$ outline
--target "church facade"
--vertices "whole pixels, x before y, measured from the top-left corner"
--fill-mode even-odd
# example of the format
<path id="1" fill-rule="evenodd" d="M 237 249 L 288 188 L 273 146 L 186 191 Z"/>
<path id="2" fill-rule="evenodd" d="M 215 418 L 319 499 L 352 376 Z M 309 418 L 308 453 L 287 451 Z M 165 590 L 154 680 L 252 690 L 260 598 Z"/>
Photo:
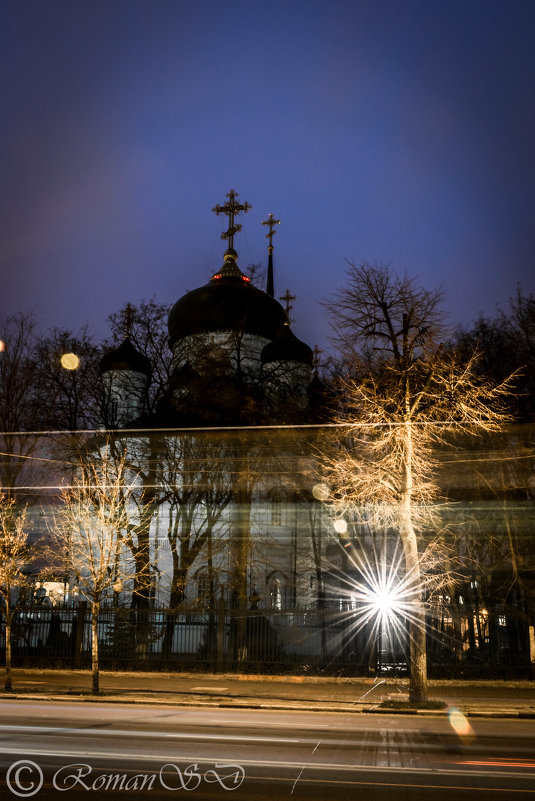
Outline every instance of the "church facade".
<path id="1" fill-rule="evenodd" d="M 154 487 L 150 535 L 150 556 L 153 572 L 152 599 L 157 606 L 173 607 L 180 604 L 211 606 L 221 596 L 231 608 L 279 608 L 314 607 L 323 596 L 322 564 L 326 538 L 320 504 L 314 498 L 313 427 L 297 432 L 291 425 L 317 421 L 321 391 L 312 349 L 293 334 L 286 309 L 274 298 L 273 245 L 274 226 L 279 222 L 270 215 L 264 223 L 269 227 L 268 270 L 265 291 L 255 286 L 239 267 L 233 238 L 241 228 L 235 218 L 250 209 L 231 189 L 223 206 L 215 206 L 214 213 L 228 216 L 228 228 L 222 235 L 228 245 L 221 265 L 206 284 L 185 294 L 173 305 L 167 322 L 174 367 L 165 396 L 152 416 L 145 415 L 144 402 L 151 375 L 151 365 L 126 336 L 120 347 L 104 355 L 100 365 L 105 392 L 106 414 L 115 442 L 121 442 Z"/>

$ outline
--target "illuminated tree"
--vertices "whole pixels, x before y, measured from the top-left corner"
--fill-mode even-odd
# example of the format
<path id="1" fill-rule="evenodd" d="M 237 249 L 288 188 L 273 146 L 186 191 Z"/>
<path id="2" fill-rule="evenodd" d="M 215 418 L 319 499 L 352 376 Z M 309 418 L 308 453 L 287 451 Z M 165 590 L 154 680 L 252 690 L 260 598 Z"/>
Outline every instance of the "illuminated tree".
<path id="1" fill-rule="evenodd" d="M 425 533 L 437 525 L 433 510 L 439 492 L 433 477 L 437 464 L 433 448 L 455 432 L 466 432 L 474 435 L 499 428 L 508 418 L 505 405 L 511 390 L 512 376 L 494 386 L 477 373 L 477 353 L 462 360 L 453 352 L 446 352 L 441 342 L 444 334 L 440 292 L 423 290 L 412 279 L 394 274 L 388 267 L 364 264 L 349 266 L 347 283 L 326 305 L 332 321 L 336 341 L 344 355 L 349 374 L 341 383 L 341 405 L 336 421 L 342 425 L 337 452 L 324 460 L 333 492 L 332 505 L 338 514 L 353 512 L 358 516 L 364 509 L 368 523 L 397 529 L 403 548 L 406 584 L 409 589 L 410 699 L 416 702 L 425 700 L 427 689 L 425 614 L 422 564 L 425 548 Z"/>
<path id="2" fill-rule="evenodd" d="M 137 540 L 140 510 L 137 500 L 140 478 L 126 467 L 126 456 L 117 459 L 108 453 L 102 452 L 92 460 L 80 459 L 70 485 L 61 494 L 63 505 L 54 522 L 54 561 L 74 577 L 81 595 L 89 601 L 91 610 L 92 674 L 92 694 L 99 694 L 99 665 L 98 616 L 103 601 L 107 596 L 134 589 L 134 579 L 137 588 L 150 582 L 149 559 L 139 560 L 140 544 Z M 140 569 L 140 564 L 146 566 L 145 570 Z"/>
<path id="3" fill-rule="evenodd" d="M 18 606 L 18 602 L 29 583 L 27 571 L 31 563 L 35 561 L 36 555 L 35 546 L 31 550 L 28 545 L 28 535 L 26 531 L 26 516 L 25 511 L 17 512 L 14 498 L 8 499 L 4 496 L 0 496 L 0 597 L 3 603 L 3 612 L 5 628 L 5 691 L 12 691 L 12 672 L 11 637 L 13 619 Z"/>

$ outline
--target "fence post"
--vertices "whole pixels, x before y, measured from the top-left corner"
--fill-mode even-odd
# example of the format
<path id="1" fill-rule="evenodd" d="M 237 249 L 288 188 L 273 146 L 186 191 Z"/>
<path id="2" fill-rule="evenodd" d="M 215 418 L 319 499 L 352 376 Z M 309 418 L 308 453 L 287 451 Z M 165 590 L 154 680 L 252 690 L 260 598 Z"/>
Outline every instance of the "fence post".
<path id="1" fill-rule="evenodd" d="M 78 604 L 76 623 L 76 637 L 74 655 L 74 668 L 77 669 L 81 666 L 83 646 L 83 640 L 87 603 L 86 601 L 82 601 Z"/>
<path id="2" fill-rule="evenodd" d="M 225 601 L 223 597 L 220 597 L 217 602 L 217 642 L 216 665 L 216 672 L 223 672 L 224 666 L 225 617 Z"/>

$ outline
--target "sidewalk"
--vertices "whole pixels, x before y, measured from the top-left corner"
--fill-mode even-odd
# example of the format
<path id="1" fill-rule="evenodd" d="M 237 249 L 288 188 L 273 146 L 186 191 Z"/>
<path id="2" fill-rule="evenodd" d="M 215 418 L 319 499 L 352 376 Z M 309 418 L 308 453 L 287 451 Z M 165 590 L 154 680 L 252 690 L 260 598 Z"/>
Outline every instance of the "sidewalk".
<path id="1" fill-rule="evenodd" d="M 15 669 L 13 676 L 13 693 L 0 692 L 0 699 L 72 701 L 159 704 L 182 706 L 208 706 L 262 709 L 295 709 L 310 711 L 434 715 L 444 715 L 450 707 L 460 708 L 467 716 L 518 717 L 535 719 L 535 682 L 471 681 L 444 680 L 429 682 L 429 699 L 443 701 L 446 705 L 445 710 L 395 710 L 379 708 L 384 700 L 408 700 L 408 679 L 383 679 L 239 675 L 227 674 L 101 672 L 100 696 L 90 696 L 91 676 L 90 671 Z M 3 687 L 3 676 L 0 672 L 0 686 Z"/>

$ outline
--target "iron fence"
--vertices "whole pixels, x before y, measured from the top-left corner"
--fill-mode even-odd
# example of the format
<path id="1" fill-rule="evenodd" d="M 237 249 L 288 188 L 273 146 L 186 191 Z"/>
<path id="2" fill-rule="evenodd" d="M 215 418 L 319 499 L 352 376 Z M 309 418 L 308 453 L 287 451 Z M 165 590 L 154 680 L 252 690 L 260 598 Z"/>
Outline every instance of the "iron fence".
<path id="1" fill-rule="evenodd" d="M 195 607 L 176 610 L 103 607 L 98 618 L 98 635 L 101 667 L 109 669 L 156 670 L 164 671 L 193 670 L 262 673 L 322 673 L 328 675 L 406 674 L 408 670 L 408 634 L 405 626 L 398 627 L 396 634 L 369 626 L 357 626 L 358 610 L 228 610 L 221 604 L 213 611 Z M 428 658 L 430 675 L 449 677 L 464 676 L 531 677 L 535 655 L 530 647 L 534 629 L 521 614 L 498 617 L 494 627 L 488 623 L 478 641 L 470 634 L 470 620 L 457 610 L 457 626 L 450 625 L 455 615 L 450 610 L 448 614 L 429 613 Z M 88 667 L 91 659 L 91 618 L 89 606 L 83 602 L 74 607 L 44 606 L 25 607 L 16 611 L 12 628 L 12 651 L 14 663 L 21 666 L 44 666 Z M 5 629 L 2 619 L 0 647 L 5 646 Z"/>

